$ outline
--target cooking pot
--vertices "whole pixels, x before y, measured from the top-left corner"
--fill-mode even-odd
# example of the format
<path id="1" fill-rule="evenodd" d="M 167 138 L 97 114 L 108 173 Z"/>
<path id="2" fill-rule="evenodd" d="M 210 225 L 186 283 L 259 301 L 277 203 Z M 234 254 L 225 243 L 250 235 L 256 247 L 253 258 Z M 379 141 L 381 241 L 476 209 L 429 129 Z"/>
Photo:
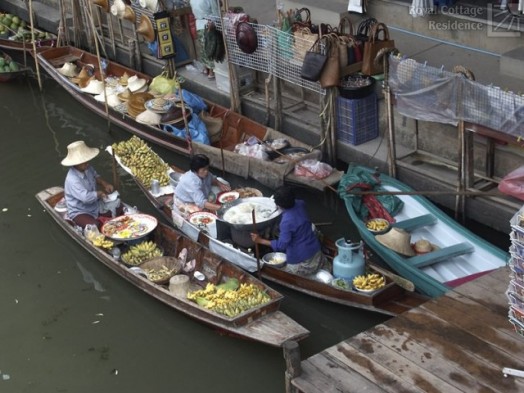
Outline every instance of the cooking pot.
<path id="1" fill-rule="evenodd" d="M 281 212 L 277 207 L 272 198 L 264 197 L 252 197 L 248 198 L 240 198 L 232 202 L 225 204 L 222 208 L 217 211 L 219 221 L 230 228 L 231 236 L 233 242 L 242 247 L 248 248 L 255 246 L 250 237 L 250 233 L 255 232 L 251 218 L 245 221 L 247 223 L 232 223 L 225 220 L 224 216 L 231 208 L 250 203 L 258 205 L 261 208 L 271 214 L 265 218 L 255 216 L 256 223 L 255 228 L 260 233 L 267 228 L 272 226 L 277 223 L 281 216 Z M 247 214 L 251 217 L 251 209 Z"/>

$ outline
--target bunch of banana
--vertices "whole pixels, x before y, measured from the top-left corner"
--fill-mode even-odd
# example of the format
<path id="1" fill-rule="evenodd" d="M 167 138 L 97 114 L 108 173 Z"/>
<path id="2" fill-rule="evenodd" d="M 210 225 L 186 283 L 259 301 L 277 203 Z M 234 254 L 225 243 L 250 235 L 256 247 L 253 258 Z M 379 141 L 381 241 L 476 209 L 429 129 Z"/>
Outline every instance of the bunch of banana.
<path id="1" fill-rule="evenodd" d="M 356 276 L 353 280 L 353 286 L 358 289 L 363 290 L 376 290 L 383 287 L 385 283 L 384 277 L 380 275 L 375 273 L 370 273 L 372 274 L 362 275 Z"/>
<path id="2" fill-rule="evenodd" d="M 195 291 L 187 293 L 187 298 L 196 302 L 201 306 L 221 314 L 231 317 L 237 316 L 245 311 L 263 304 L 268 303 L 271 299 L 269 295 L 253 284 L 241 284 L 237 290 L 218 288 L 214 284 L 208 283 L 205 289 Z"/>
<path id="3" fill-rule="evenodd" d="M 161 186 L 169 185 L 169 177 L 167 172 L 169 167 L 144 141 L 134 135 L 128 140 L 113 144 L 112 148 L 114 152 L 119 158 L 122 163 L 129 168 L 135 177 L 144 185 L 149 186 L 154 178 L 159 181 Z"/>
<path id="4" fill-rule="evenodd" d="M 163 254 L 162 250 L 152 241 L 145 241 L 135 245 L 131 246 L 126 252 L 122 254 L 122 259 L 126 264 L 135 266 L 140 264 L 155 257 L 162 256 Z"/>
<path id="5" fill-rule="evenodd" d="M 169 269 L 164 265 L 159 269 L 145 269 L 148 279 L 154 282 L 162 281 L 170 278 L 173 274 L 176 269 Z"/>
<path id="6" fill-rule="evenodd" d="M 114 242 L 108 239 L 102 234 L 94 236 L 91 240 L 94 246 L 106 249 L 110 249 L 114 246 Z"/>

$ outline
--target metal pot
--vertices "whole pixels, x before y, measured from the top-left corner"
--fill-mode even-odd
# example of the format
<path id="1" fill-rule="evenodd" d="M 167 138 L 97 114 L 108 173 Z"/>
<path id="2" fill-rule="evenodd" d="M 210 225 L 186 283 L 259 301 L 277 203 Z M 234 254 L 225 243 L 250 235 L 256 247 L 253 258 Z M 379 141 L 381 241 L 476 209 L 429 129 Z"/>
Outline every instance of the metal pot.
<path id="1" fill-rule="evenodd" d="M 230 228 L 231 232 L 232 240 L 239 245 L 246 248 L 251 247 L 255 244 L 250 240 L 250 233 L 254 231 L 253 223 L 239 224 L 229 222 L 224 219 L 224 214 L 232 208 L 247 203 L 252 203 L 263 206 L 263 208 L 267 208 L 271 214 L 266 219 L 259 219 L 255 216 L 256 222 L 255 229 L 260 233 L 269 227 L 275 224 L 279 220 L 282 213 L 277 207 L 273 199 L 265 197 L 252 197 L 250 198 L 241 198 L 225 205 L 219 210 L 217 212 L 219 219 L 222 223 Z"/>

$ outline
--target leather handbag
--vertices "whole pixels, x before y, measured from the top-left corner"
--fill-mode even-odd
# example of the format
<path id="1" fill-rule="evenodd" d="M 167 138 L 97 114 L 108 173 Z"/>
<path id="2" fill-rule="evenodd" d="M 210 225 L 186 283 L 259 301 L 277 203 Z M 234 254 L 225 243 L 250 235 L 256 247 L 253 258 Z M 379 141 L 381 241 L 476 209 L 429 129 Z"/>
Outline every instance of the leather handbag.
<path id="1" fill-rule="evenodd" d="M 317 40 L 310 49 L 305 54 L 301 70 L 301 77 L 306 80 L 310 81 L 315 82 L 319 81 L 322 71 L 326 63 L 327 59 L 327 55 L 321 52 L 320 39 Z"/>
<path id="2" fill-rule="evenodd" d="M 384 23 L 378 23 L 373 25 L 369 40 L 365 42 L 362 69 L 362 73 L 368 75 L 373 75 L 383 73 L 383 65 L 381 64 L 375 66 L 374 61 L 378 52 L 384 48 L 394 48 L 395 46 L 394 40 L 390 40 L 388 28 Z M 381 31 L 383 34 L 383 39 L 378 39 Z"/>
<path id="3" fill-rule="evenodd" d="M 341 71 L 339 63 L 339 49 L 338 45 L 339 39 L 338 35 L 334 33 L 331 33 L 321 38 L 325 41 L 326 48 L 325 52 L 327 53 L 327 60 L 325 64 L 321 73 L 319 81 L 322 88 L 326 88 L 338 86 L 340 81 L 340 77 Z"/>

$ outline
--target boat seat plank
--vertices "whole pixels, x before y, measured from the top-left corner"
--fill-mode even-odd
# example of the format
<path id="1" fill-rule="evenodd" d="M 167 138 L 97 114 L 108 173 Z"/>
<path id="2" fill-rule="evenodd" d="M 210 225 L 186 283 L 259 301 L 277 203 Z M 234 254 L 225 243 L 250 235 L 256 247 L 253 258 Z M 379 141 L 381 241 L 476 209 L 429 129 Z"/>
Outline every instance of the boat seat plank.
<path id="1" fill-rule="evenodd" d="M 409 261 L 410 265 L 420 268 L 424 267 L 461 255 L 473 252 L 474 251 L 474 247 L 468 243 L 460 243 L 447 247 L 422 255 L 415 256 L 410 258 Z"/>
<path id="2" fill-rule="evenodd" d="M 56 68 L 62 66 L 67 62 L 69 62 L 73 63 L 81 59 L 81 56 L 70 54 L 65 55 L 54 59 L 49 59 L 48 62 Z"/>
<path id="3" fill-rule="evenodd" d="M 398 222 L 394 223 L 395 224 L 391 225 L 397 228 L 403 229 L 409 232 L 422 227 L 437 224 L 437 218 L 432 214 L 428 214 L 430 213 L 415 217 Z"/>

